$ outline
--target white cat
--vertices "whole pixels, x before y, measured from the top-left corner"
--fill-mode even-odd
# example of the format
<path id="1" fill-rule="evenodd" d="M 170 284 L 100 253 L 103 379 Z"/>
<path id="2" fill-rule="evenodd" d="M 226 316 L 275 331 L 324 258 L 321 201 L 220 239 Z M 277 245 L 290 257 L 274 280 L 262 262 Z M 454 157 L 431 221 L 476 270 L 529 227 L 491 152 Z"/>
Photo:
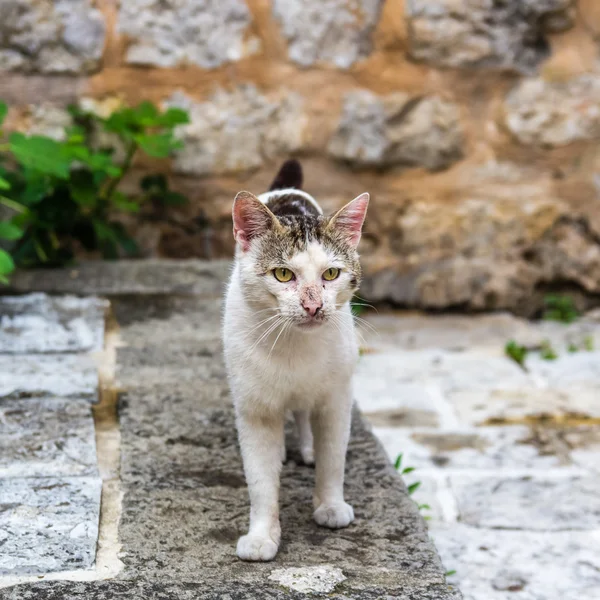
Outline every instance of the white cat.
<path id="1" fill-rule="evenodd" d="M 301 190 L 302 172 L 298 161 L 288 161 L 283 166 L 270 191 L 257 198 L 248 192 L 239 192 L 233 204 L 234 236 L 237 242 L 235 264 L 227 292 L 224 322 L 224 349 L 231 391 L 235 407 L 239 439 L 251 504 L 249 533 L 238 540 L 237 555 L 244 560 L 267 561 L 276 557 L 281 535 L 278 500 L 280 472 L 285 456 L 284 421 L 286 410 L 293 410 L 299 434 L 302 459 L 309 465 L 316 459 L 316 484 L 314 494 L 314 519 L 321 526 L 335 528 L 347 527 L 354 519 L 353 508 L 345 502 L 343 489 L 345 458 L 350 429 L 352 401 L 351 379 L 358 355 L 353 319 L 349 302 L 359 285 L 361 273 L 356 251 L 369 200 L 368 194 L 362 194 L 331 217 L 325 217 L 316 201 Z"/>

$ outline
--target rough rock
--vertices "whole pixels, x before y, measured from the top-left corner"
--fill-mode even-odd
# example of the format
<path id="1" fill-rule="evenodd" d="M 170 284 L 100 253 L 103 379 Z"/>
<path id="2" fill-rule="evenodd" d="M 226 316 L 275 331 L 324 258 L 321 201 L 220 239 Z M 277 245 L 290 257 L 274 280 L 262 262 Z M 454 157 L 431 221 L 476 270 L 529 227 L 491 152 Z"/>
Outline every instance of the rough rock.
<path id="1" fill-rule="evenodd" d="M 132 295 L 151 296 L 171 294 L 178 296 L 213 297 L 221 295 L 224 290 L 224 282 L 231 267 L 230 261 L 142 260 L 120 260 L 115 262 L 99 261 L 81 261 L 76 267 L 52 270 L 44 269 L 19 270 L 11 278 L 9 291 L 20 293 L 37 290 L 52 294 L 78 294 L 105 296 L 120 295 Z"/>
<path id="2" fill-rule="evenodd" d="M 97 475 L 94 424 L 89 402 L 85 400 L 48 398 L 0 400 L 0 477 L 47 477 Z"/>
<path id="3" fill-rule="evenodd" d="M 505 600 L 509 598 L 545 598 L 549 599 L 576 598 L 596 599 L 600 597 L 600 539 L 597 532 L 548 532 L 487 530 L 458 524 L 445 527 L 437 527 L 433 535 L 437 546 L 445 558 L 445 564 L 448 569 L 456 570 L 460 577 L 460 586 L 466 600 Z M 519 588 L 499 590 L 506 582 L 517 580 L 524 582 Z"/>
<path id="4" fill-rule="evenodd" d="M 461 522 L 475 527 L 547 531 L 574 530 L 583 530 L 587 531 L 600 528 L 600 507 L 597 500 L 600 489 L 600 483 L 597 477 L 583 476 L 528 476 L 517 478 L 505 477 L 481 477 L 460 475 L 451 477 L 451 485 L 456 495 Z"/>
<path id="5" fill-rule="evenodd" d="M 72 296 L 53 298 L 41 293 L 18 297 L 0 297 L 0 353 L 19 354 L 100 351 L 104 342 L 104 313 L 108 306 L 108 302 L 93 298 L 79 298 Z"/>
<path id="6" fill-rule="evenodd" d="M 549 53 L 547 34 L 567 29 L 573 25 L 572 0 L 528 0 L 520 2 L 483 2 L 479 0 L 469 0 L 462 2 L 450 0 L 409 0 L 407 4 L 410 53 L 415 60 L 422 61 L 437 67 L 475 67 L 507 69 L 530 74 Z"/>
<path id="7" fill-rule="evenodd" d="M 185 143 L 185 148 L 176 155 L 175 169 L 182 173 L 200 175 L 219 174 L 256 169 L 267 161 L 302 148 L 306 119 L 302 110 L 302 101 L 299 95 L 283 90 L 279 94 L 265 96 L 253 85 L 243 85 L 230 92 L 219 89 L 208 102 L 198 103 L 180 92 L 175 93 L 167 104 L 182 108 L 190 112 L 191 123 L 178 128 L 180 137 Z"/>
<path id="8" fill-rule="evenodd" d="M 600 75 L 593 73 L 584 75 L 564 81 L 548 81 L 542 78 L 526 79 L 519 83 L 507 96 L 504 107 L 504 124 L 513 136 L 522 144 L 552 147 L 565 145 L 578 140 L 592 139 L 600 136 Z"/>
<path id="9" fill-rule="evenodd" d="M 88 355 L 54 354 L 34 354 L 14 355 L 0 354 L 0 397 L 24 397 L 37 396 L 84 397 L 93 402 L 97 400 L 98 377 L 97 366 L 93 359 Z"/>
<path id="10" fill-rule="evenodd" d="M 95 70 L 99 65 L 103 50 L 105 37 L 105 23 L 102 14 L 95 8 L 90 0 L 57 0 L 53 2 L 46 0 L 3 0 L 0 4 L 0 70 L 51 73 L 88 73 Z"/>
<path id="11" fill-rule="evenodd" d="M 416 193 L 402 204 L 391 204 L 382 217 L 374 216 L 377 224 L 373 234 L 378 241 L 361 254 L 365 276 L 361 295 L 370 300 L 388 300 L 402 305 L 435 308 L 459 307 L 480 310 L 494 310 L 507 308 L 526 316 L 538 315 L 551 282 L 568 283 L 572 290 L 579 288 L 580 309 L 595 305 L 592 295 L 600 293 L 600 246 L 597 235 L 588 218 L 561 200 L 552 189 L 550 180 L 524 168 L 519 176 L 507 178 L 499 164 L 484 175 L 470 166 L 460 167 L 447 194 L 448 202 L 432 201 L 426 194 Z"/>
<path id="12" fill-rule="evenodd" d="M 0 513 L 0 542 L 2 546 L 0 557 L 0 574 L 42 574 L 50 572 L 90 568 L 94 564 L 100 504 L 101 479 L 93 477 L 58 478 L 46 477 L 3 479 L 0 486 L 0 505 L 4 508 Z"/>
<path id="13" fill-rule="evenodd" d="M 283 34 L 288 42 L 288 53 L 291 60 L 304 67 L 320 62 L 331 63 L 340 68 L 347 69 L 358 60 L 367 57 L 372 48 L 371 35 L 378 21 L 383 0 L 304 0 L 300 2 L 293 0 L 274 0 L 273 13 L 281 24 Z"/>
<path id="14" fill-rule="evenodd" d="M 259 43 L 257 37 L 247 38 L 247 31 L 252 18 L 244 0 L 181 0 L 177 1 L 149 0 L 129 0 L 121 3 L 118 22 L 119 31 L 127 36 L 130 41 L 126 57 L 128 63 L 152 66 L 171 67 L 188 63 L 211 69 L 231 61 L 236 61 L 257 51 Z"/>
<path id="15" fill-rule="evenodd" d="M 456 105 L 437 96 L 413 97 L 403 93 L 396 93 L 385 96 L 378 96 L 367 90 L 360 90 L 346 94 L 340 121 L 328 147 L 329 153 L 335 157 L 361 167 L 381 167 L 398 165 L 411 166 L 421 166 L 431 170 L 443 169 L 462 157 L 464 140 L 459 109 Z"/>

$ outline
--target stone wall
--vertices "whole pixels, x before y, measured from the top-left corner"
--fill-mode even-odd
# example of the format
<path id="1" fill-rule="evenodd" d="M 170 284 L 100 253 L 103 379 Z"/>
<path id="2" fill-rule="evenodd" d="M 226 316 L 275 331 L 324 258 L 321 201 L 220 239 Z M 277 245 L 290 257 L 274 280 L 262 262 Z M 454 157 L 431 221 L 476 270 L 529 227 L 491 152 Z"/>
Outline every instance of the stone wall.
<path id="1" fill-rule="evenodd" d="M 193 121 L 180 132 L 187 146 L 171 163 L 138 164 L 136 176 L 150 168 L 170 169 L 173 186 L 191 197 L 189 206 L 166 213 L 148 209 L 130 225 L 148 256 L 216 258 L 232 255 L 230 205 L 237 190 L 264 191 L 282 159 L 292 155 L 303 159 L 307 188 L 331 211 L 366 189 L 373 195 L 362 250 L 366 279 L 362 294 L 372 299 L 428 308 L 509 309 L 531 314 L 549 289 L 569 289 L 589 303 L 600 295 L 600 6 L 597 0 L 530 0 L 491 2 L 480 0 L 132 0 L 2 0 L 0 8 L 0 96 L 11 104 L 11 125 L 53 134 L 65 119 L 64 105 L 88 97 L 107 110 L 121 101 L 132 103 L 145 99 L 188 108 Z"/>

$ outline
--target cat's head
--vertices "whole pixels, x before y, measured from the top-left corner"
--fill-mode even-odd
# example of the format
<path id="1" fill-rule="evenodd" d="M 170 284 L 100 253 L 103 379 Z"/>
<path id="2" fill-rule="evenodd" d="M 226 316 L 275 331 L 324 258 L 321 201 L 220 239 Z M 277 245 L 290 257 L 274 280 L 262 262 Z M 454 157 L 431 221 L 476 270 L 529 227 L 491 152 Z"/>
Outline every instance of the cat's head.
<path id="1" fill-rule="evenodd" d="M 330 217 L 314 214 L 277 216 L 255 196 L 248 192 L 240 192 L 235 199 L 233 209 L 234 233 L 237 244 L 236 258 L 238 262 L 242 291 L 247 302 L 257 310 L 265 309 L 261 316 L 278 315 L 287 320 L 290 325 L 306 330 L 317 329 L 320 324 L 336 320 L 335 315 L 353 296 L 360 284 L 361 271 L 357 249 L 369 200 L 369 194 L 360 195 Z"/>

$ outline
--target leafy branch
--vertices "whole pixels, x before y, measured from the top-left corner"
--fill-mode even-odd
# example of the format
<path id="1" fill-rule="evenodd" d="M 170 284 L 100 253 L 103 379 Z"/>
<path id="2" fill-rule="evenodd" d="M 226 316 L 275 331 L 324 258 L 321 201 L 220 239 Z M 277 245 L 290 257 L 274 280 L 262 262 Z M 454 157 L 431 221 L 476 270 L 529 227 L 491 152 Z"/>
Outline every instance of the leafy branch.
<path id="1" fill-rule="evenodd" d="M 125 107 L 104 118 L 76 107 L 69 108 L 74 124 L 64 130 L 64 139 L 58 140 L 43 136 L 13 132 L 0 147 L 0 204 L 8 216 L 0 221 L 0 282 L 7 283 L 9 274 L 17 267 L 59 266 L 71 263 L 78 249 L 99 250 L 105 258 L 116 258 L 122 253 L 134 255 L 138 248 L 121 223 L 113 218 L 117 213 L 136 212 L 148 201 L 169 205 L 183 204 L 185 197 L 169 189 L 167 178 L 161 174 L 151 174 L 141 179 L 139 194 L 127 195 L 118 188 L 130 171 L 138 154 L 161 159 L 171 156 L 182 144 L 175 136 L 175 128 L 190 121 L 185 111 L 173 107 L 162 111 L 148 101 L 134 107 Z M 98 141 L 100 132 L 110 133 L 126 151 L 120 160 L 114 146 L 101 146 Z M 8 112 L 8 106 L 0 101 L 0 128 Z"/>

